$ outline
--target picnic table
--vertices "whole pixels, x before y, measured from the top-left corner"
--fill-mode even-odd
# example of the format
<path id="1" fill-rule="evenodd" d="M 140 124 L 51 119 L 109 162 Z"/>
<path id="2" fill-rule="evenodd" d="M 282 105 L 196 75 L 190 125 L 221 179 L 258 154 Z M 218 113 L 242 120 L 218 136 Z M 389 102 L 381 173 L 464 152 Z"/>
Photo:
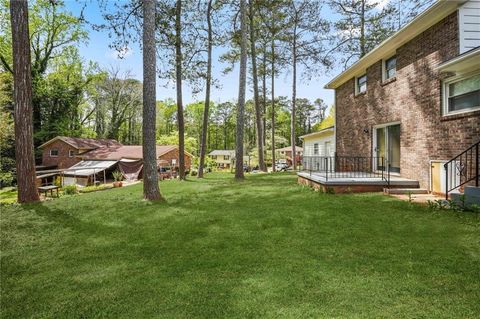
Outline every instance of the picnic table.
<path id="1" fill-rule="evenodd" d="M 47 194 L 50 190 L 51 197 L 53 197 L 53 191 L 56 190 L 56 194 L 58 198 L 59 196 L 59 192 L 58 194 L 59 186 L 53 185 L 49 185 L 47 186 L 42 186 L 38 187 L 38 192 L 41 193 L 39 194 L 44 193 L 45 197 L 47 197 Z"/>

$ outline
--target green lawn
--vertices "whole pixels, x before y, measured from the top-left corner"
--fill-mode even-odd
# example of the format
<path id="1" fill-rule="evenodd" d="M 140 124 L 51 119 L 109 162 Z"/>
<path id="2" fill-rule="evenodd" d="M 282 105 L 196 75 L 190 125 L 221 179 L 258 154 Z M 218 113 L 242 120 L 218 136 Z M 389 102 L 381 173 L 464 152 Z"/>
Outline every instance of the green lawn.
<path id="1" fill-rule="evenodd" d="M 287 174 L 250 176 L 245 182 L 233 183 L 231 174 L 210 174 L 203 182 L 193 178 L 186 182 L 168 181 L 160 184 L 167 203 L 149 203 L 141 200 L 141 185 L 67 197 L 34 205 L 1 206 L 1 318 L 105 318 L 333 318 L 478 318 L 480 314 L 480 220 L 479 214 L 435 211 L 378 194 L 344 195 L 320 194 L 297 185 L 295 177 Z"/>
<path id="2" fill-rule="evenodd" d="M 11 204 L 16 202 L 17 200 L 17 192 L 15 188 L 11 187 L 6 187 L 2 189 L 0 189 L 0 205 L 3 204 Z"/>

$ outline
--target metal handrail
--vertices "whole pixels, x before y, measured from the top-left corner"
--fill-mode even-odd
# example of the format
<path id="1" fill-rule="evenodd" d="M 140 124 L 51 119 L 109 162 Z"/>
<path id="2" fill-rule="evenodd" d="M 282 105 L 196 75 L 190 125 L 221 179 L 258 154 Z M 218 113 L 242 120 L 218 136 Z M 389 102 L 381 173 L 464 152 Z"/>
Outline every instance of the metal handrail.
<path id="1" fill-rule="evenodd" d="M 346 156 L 325 156 L 307 155 L 302 158 L 303 169 L 311 174 L 314 172 L 322 173 L 327 181 L 333 178 L 381 178 L 386 184 L 388 188 L 390 185 L 390 163 L 383 157 Z"/>
<path id="2" fill-rule="evenodd" d="M 448 201 L 448 194 L 454 190 L 474 180 L 477 188 L 479 186 L 480 174 L 480 140 L 444 164 L 445 172 L 445 184 L 446 198 Z"/>

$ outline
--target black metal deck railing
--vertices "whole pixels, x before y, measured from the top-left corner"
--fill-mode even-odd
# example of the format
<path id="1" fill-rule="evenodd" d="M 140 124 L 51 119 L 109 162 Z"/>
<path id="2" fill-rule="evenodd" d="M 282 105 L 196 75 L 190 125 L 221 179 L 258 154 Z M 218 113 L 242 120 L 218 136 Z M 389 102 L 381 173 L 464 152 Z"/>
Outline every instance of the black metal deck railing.
<path id="1" fill-rule="evenodd" d="M 390 173 L 388 161 L 383 157 L 372 157 L 350 156 L 334 156 L 330 157 L 320 156 L 303 156 L 302 160 L 303 170 L 311 174 L 314 173 L 322 176 L 327 180 L 337 178 L 381 178 L 388 186 L 390 183 Z"/>
<path id="2" fill-rule="evenodd" d="M 480 140 L 461 153 L 444 164 L 445 172 L 446 198 L 448 201 L 448 194 L 453 191 L 470 182 L 474 182 L 478 188 L 480 181 Z"/>

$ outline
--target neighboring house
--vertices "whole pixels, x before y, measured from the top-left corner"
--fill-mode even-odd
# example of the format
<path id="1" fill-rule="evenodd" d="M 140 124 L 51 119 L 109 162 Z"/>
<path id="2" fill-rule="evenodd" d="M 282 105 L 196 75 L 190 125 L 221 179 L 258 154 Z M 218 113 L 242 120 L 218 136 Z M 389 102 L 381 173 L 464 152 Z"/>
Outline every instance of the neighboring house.
<path id="1" fill-rule="evenodd" d="M 311 133 L 299 137 L 303 140 L 303 156 L 314 156 L 333 157 L 335 154 L 335 147 L 334 128 L 333 126 Z"/>
<path id="2" fill-rule="evenodd" d="M 448 188 L 464 175 L 475 170 L 475 162 L 478 158 L 478 149 L 469 153 L 472 158 L 454 160 L 456 156 L 480 141 L 480 1 L 445 1 L 441 0 L 436 3 L 327 84 L 326 88 L 335 90 L 335 122 L 336 152 L 338 157 L 356 156 L 371 157 L 373 171 L 382 169 L 379 158 L 385 159 L 391 165 L 390 172 L 405 178 L 418 180 L 420 187 L 439 193 L 445 193 L 447 186 L 444 163 L 452 159 Z"/>
<path id="3" fill-rule="evenodd" d="M 81 154 L 78 156 L 83 160 L 94 160 L 98 161 L 103 160 L 113 161 L 128 160 L 143 160 L 143 149 L 141 145 L 122 145 L 118 146 L 98 148 L 92 151 Z M 157 149 L 156 153 L 158 162 L 166 163 L 174 169 L 178 170 L 179 154 L 177 145 L 157 145 Z M 187 171 L 191 169 L 193 155 L 185 151 L 185 168 Z"/>
<path id="4" fill-rule="evenodd" d="M 235 157 L 235 150 L 212 150 L 208 155 L 216 164 L 217 169 L 218 168 L 230 168 L 233 164 Z"/>
<path id="5" fill-rule="evenodd" d="M 143 160 L 143 147 L 140 145 L 120 145 L 112 147 L 103 147 L 78 155 L 79 158 L 90 161 L 95 160 L 111 161 L 130 160 L 130 161 Z M 178 170 L 179 158 L 179 150 L 177 145 L 156 145 L 156 152 L 157 162 L 166 163 L 173 169 Z M 193 155 L 185 151 L 185 167 L 187 171 L 190 170 L 193 156 Z"/>
<path id="6" fill-rule="evenodd" d="M 288 165 L 292 165 L 292 146 L 286 146 L 288 147 L 279 148 L 275 150 L 278 158 L 282 158 L 287 160 L 288 164 Z M 300 164 L 301 160 L 302 160 L 303 148 L 299 146 L 296 146 L 295 150 L 296 154 L 296 160 L 297 164 Z"/>
<path id="7" fill-rule="evenodd" d="M 84 186 L 90 185 L 96 181 L 106 181 L 108 176 L 115 170 L 119 170 L 127 180 L 136 180 L 141 177 L 143 168 L 143 147 L 140 145 L 120 145 L 109 147 L 103 147 L 77 155 L 82 161 L 62 172 L 63 180 L 63 184 L 76 184 Z M 178 145 L 156 145 L 157 166 L 160 175 L 164 175 L 164 169 L 178 171 L 179 155 Z M 193 156 L 189 153 L 185 151 L 185 167 L 188 172 L 190 170 Z"/>
<path id="8" fill-rule="evenodd" d="M 39 146 L 42 151 L 42 166 L 49 167 L 55 167 L 61 169 L 68 168 L 80 162 L 80 158 L 77 157 L 77 155 L 102 147 L 121 146 L 122 144 L 115 140 L 111 139 L 103 139 L 83 138 L 58 136 Z"/>

